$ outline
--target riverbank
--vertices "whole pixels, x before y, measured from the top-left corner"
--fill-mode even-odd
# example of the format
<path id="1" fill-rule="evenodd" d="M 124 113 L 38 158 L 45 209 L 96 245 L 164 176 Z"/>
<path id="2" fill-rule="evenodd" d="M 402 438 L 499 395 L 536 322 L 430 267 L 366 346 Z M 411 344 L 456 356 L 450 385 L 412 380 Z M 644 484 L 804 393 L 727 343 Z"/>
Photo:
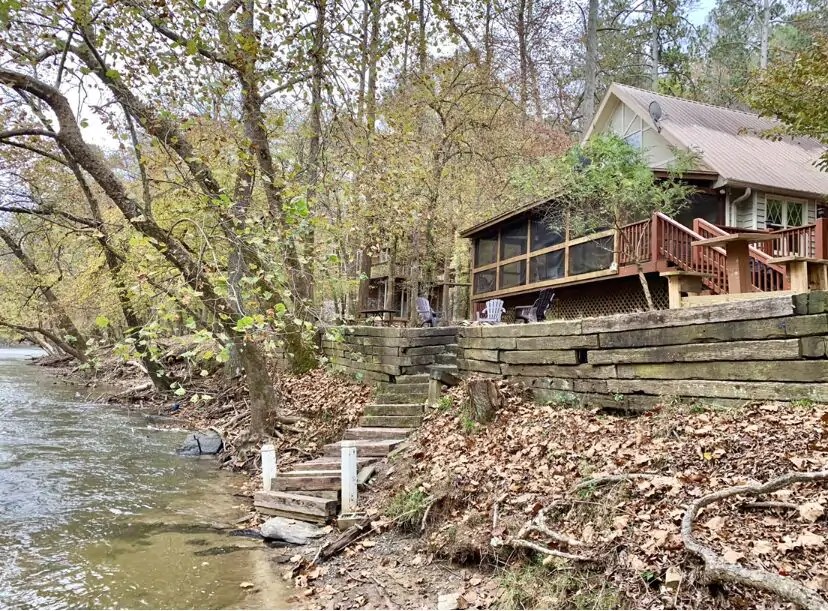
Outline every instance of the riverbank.
<path id="1" fill-rule="evenodd" d="M 382 461 L 359 501 L 372 520 L 365 533 L 336 557 L 320 563 L 318 550 L 341 535 L 334 530 L 320 543 L 293 549 L 279 573 L 295 587 L 292 602 L 301 607 L 333 608 L 376 607 L 411 608 L 436 606 L 441 595 L 444 607 L 624 608 L 780 606 L 791 600 L 726 575 L 712 580 L 681 527 L 689 509 L 708 495 L 735 485 L 764 483 L 789 472 L 817 472 L 828 468 L 828 413 L 824 406 L 801 402 L 792 404 L 750 403 L 727 410 L 667 401 L 649 413 L 628 417 L 559 405 L 534 405 L 516 386 L 498 384 L 506 399 L 490 423 L 478 423 L 466 409 L 466 390 L 457 387 L 431 411 L 403 450 Z M 828 490 L 824 482 L 789 485 L 752 503 L 743 496 L 729 497 L 691 518 L 691 539 L 729 566 L 783 579 L 782 587 L 808 588 L 819 596 L 828 596 L 828 572 L 821 561 L 828 548 Z M 288 461 L 309 458 L 357 418 L 371 394 L 367 388 L 320 370 L 301 376 L 278 376 L 286 404 L 278 442 Z M 245 421 L 243 386 L 216 390 L 216 380 L 205 380 L 191 392 L 216 396 L 180 407 L 175 418 L 204 427 Z M 245 455 L 232 446 L 223 463 L 248 472 L 245 495 L 260 485 L 255 463 L 256 447 Z M 255 527 L 263 518 L 251 513 L 246 524 Z"/>

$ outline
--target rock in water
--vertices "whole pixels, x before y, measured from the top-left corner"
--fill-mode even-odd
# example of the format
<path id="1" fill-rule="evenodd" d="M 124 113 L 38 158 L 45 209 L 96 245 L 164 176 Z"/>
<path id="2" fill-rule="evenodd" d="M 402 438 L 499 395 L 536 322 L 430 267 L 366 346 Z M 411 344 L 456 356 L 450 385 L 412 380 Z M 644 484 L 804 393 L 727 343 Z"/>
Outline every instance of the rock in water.
<path id="1" fill-rule="evenodd" d="M 203 431 L 189 434 L 182 446 L 178 448 L 177 453 L 184 456 L 214 455 L 220 452 L 223 446 L 222 437 L 214 431 Z"/>
<path id="2" fill-rule="evenodd" d="M 263 523 L 260 528 L 261 535 L 267 539 L 279 540 L 299 545 L 303 545 L 309 543 L 311 539 L 319 538 L 325 534 L 325 530 L 308 523 L 287 518 L 279 517 L 272 517 Z"/>

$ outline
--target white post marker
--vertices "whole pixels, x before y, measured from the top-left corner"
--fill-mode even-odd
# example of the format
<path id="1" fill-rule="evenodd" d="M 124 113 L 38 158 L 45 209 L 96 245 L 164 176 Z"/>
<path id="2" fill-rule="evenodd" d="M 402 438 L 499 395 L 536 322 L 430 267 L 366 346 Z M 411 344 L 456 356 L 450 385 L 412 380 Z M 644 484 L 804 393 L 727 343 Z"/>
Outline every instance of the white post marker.
<path id="1" fill-rule="evenodd" d="M 354 441 L 344 439 L 341 443 L 341 484 L 342 514 L 346 514 L 355 513 L 357 508 L 357 449 Z"/>
<path id="2" fill-rule="evenodd" d="M 261 449 L 263 488 L 264 491 L 271 491 L 277 472 L 277 465 L 276 450 L 274 444 L 264 444 Z"/>

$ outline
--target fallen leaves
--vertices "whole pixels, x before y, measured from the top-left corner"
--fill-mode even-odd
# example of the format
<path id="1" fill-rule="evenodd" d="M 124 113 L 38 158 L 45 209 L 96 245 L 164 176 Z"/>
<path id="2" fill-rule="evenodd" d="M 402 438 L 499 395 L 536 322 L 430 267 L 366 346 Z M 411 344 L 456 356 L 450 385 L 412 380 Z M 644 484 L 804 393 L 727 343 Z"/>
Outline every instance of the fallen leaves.
<path id="1" fill-rule="evenodd" d="M 824 516 L 825 509 L 823 505 L 817 502 L 807 502 L 798 506 L 797 510 L 802 519 L 810 523 L 816 522 L 823 514 Z"/>

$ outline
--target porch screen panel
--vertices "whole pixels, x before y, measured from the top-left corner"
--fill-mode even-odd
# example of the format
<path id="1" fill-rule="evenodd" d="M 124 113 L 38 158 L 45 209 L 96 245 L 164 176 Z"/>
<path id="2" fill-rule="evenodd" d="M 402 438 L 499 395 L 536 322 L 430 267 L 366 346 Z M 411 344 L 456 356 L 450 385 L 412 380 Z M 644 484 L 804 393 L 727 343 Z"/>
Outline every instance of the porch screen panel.
<path id="1" fill-rule="evenodd" d="M 527 250 L 527 232 L 528 224 L 525 220 L 505 227 L 501 230 L 501 248 L 500 259 L 503 260 L 526 254 Z"/>
<path id="2" fill-rule="evenodd" d="M 575 245 L 570 247 L 569 252 L 569 275 L 576 275 L 608 269 L 611 265 L 613 260 L 613 236 L 608 236 L 596 240 Z"/>
<path id="3" fill-rule="evenodd" d="M 505 289 L 526 284 L 526 261 L 522 260 L 510 264 L 504 265 L 500 267 L 500 289 Z"/>
<path id="4" fill-rule="evenodd" d="M 533 217 L 531 220 L 531 252 L 558 244 L 564 241 L 565 233 L 563 229 L 553 228 L 551 224 L 551 220 L 540 217 Z"/>
<path id="5" fill-rule="evenodd" d="M 475 266 L 478 267 L 496 262 L 497 258 L 497 247 L 498 239 L 497 232 L 480 237 L 475 240 Z"/>
<path id="6" fill-rule="evenodd" d="M 565 251 L 561 249 L 530 258 L 530 273 L 529 282 L 534 283 L 563 277 L 565 274 Z"/>
<path id="7" fill-rule="evenodd" d="M 489 270 L 478 272 L 474 274 L 474 293 L 477 294 L 490 292 L 496 290 L 496 269 L 489 269 Z"/>

